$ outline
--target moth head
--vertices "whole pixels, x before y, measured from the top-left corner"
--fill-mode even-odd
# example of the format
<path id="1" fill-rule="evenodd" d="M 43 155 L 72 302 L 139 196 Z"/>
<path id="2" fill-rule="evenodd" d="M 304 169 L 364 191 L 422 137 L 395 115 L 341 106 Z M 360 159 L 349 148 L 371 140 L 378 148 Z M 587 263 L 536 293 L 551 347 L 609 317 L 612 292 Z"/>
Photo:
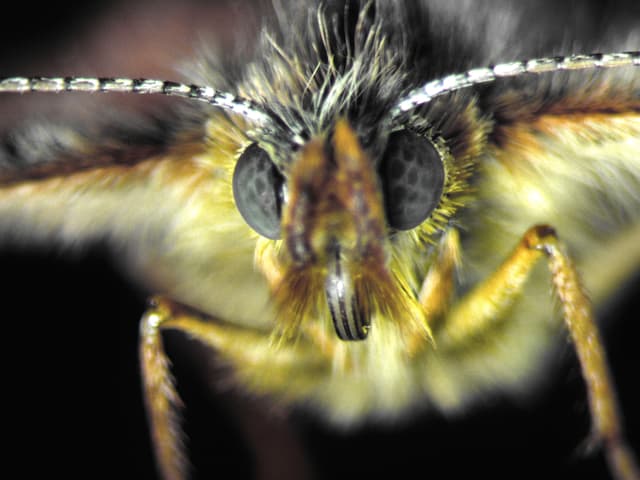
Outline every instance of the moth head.
<path id="1" fill-rule="evenodd" d="M 247 223 L 259 234 L 273 240 L 282 240 L 285 258 L 277 297 L 283 306 L 297 305 L 304 311 L 299 299 L 308 299 L 311 291 L 325 292 L 322 298 L 332 319 L 338 337 L 344 340 L 360 340 L 367 336 L 374 299 L 381 305 L 385 296 L 391 301 L 401 293 L 394 291 L 394 274 L 390 269 L 390 242 L 397 233 L 411 231 L 428 220 L 440 204 L 445 187 L 449 152 L 443 142 L 408 129 L 395 130 L 386 137 L 386 145 L 374 159 L 348 120 L 340 117 L 327 133 L 311 139 L 296 152 L 288 170 L 282 174 L 266 152 L 256 144 L 249 145 L 240 155 L 233 176 L 233 189 L 236 206 Z M 381 297 L 379 290 L 387 290 L 386 295 Z"/>

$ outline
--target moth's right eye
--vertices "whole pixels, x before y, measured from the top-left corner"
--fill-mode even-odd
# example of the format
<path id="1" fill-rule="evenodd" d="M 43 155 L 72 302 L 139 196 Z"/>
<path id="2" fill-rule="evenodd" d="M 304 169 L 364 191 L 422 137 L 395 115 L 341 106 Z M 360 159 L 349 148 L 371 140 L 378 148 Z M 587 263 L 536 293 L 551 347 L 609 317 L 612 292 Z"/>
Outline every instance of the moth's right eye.
<path id="1" fill-rule="evenodd" d="M 418 226 L 428 218 L 440 202 L 445 182 L 445 172 L 441 155 L 430 138 L 405 130 L 391 134 L 381 165 L 387 221 L 392 228 L 399 230 L 410 230 Z"/>
<path id="2" fill-rule="evenodd" d="M 241 154 L 235 167 L 232 183 L 233 193 L 236 205 L 243 218 L 249 226 L 259 234 L 270 239 L 278 239 L 281 235 L 280 226 L 284 179 L 265 151 L 255 144 L 252 144 Z"/>

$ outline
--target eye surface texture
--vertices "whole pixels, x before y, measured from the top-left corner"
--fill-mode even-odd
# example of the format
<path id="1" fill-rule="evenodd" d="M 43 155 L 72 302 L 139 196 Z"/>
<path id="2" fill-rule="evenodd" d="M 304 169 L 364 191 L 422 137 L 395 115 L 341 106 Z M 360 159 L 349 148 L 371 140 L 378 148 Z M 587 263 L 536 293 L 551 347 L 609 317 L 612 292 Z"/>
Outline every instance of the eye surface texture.
<path id="1" fill-rule="evenodd" d="M 411 131 L 403 130 L 390 135 L 380 168 L 380 172 L 383 185 L 385 209 L 389 226 L 398 230 L 409 230 L 416 227 L 428 218 L 431 213 L 439 204 L 445 182 L 445 173 L 441 156 L 432 142 L 427 138 Z"/>
<path id="2" fill-rule="evenodd" d="M 280 239 L 280 225 L 283 178 L 265 151 L 255 144 L 251 144 L 240 156 L 234 169 L 232 184 L 234 199 L 239 212 L 248 225 L 259 234 L 270 239 Z"/>

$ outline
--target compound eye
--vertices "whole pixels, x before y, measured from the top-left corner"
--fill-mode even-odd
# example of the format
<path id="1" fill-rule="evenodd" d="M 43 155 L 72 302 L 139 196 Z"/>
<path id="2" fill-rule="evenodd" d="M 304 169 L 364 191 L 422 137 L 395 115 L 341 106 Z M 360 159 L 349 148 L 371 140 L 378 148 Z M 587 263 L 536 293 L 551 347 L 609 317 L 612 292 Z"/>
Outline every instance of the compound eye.
<path id="1" fill-rule="evenodd" d="M 417 226 L 427 219 L 431 213 L 438 205 L 444 188 L 445 174 L 441 155 L 429 139 L 410 131 L 404 130 L 391 134 L 380 166 L 380 170 L 383 186 L 386 216 L 389 226 L 398 230 L 409 230 Z"/>
<path id="2" fill-rule="evenodd" d="M 259 234 L 270 239 L 279 239 L 281 234 L 280 227 L 282 196 L 284 179 L 265 151 L 253 143 L 240 156 L 234 170 L 232 182 L 233 193 L 236 205 L 243 218 L 249 226 Z"/>

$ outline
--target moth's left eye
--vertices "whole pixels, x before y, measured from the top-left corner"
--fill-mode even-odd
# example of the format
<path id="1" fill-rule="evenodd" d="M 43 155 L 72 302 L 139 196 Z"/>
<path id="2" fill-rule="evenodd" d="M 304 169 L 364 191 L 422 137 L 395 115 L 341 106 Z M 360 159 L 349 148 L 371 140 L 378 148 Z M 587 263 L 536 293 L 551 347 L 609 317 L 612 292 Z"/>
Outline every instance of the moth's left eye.
<path id="1" fill-rule="evenodd" d="M 240 156 L 234 170 L 232 183 L 233 193 L 236 205 L 245 222 L 259 234 L 270 239 L 279 239 L 281 233 L 280 228 L 282 197 L 284 179 L 265 151 L 253 143 Z"/>
<path id="2" fill-rule="evenodd" d="M 383 187 L 386 217 L 389 226 L 398 230 L 409 230 L 417 226 L 427 219 L 431 213 L 439 204 L 444 186 L 445 174 L 441 155 L 430 140 L 423 136 L 407 130 L 391 133 L 380 167 L 380 171 Z"/>

